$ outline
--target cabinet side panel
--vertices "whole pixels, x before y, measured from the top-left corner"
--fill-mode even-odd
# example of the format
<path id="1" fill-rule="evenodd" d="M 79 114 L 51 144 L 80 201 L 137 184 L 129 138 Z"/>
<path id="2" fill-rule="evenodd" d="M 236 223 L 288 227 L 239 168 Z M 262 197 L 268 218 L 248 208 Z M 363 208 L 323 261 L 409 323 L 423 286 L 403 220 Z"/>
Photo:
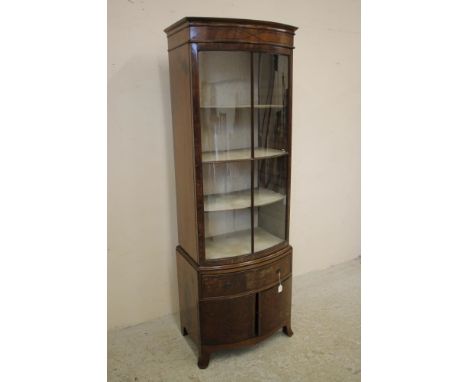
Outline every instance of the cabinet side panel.
<path id="1" fill-rule="evenodd" d="M 176 181 L 177 214 L 179 243 L 182 247 L 193 259 L 198 262 L 197 239 L 197 224 L 195 178 L 193 118 L 192 118 L 190 53 L 188 44 L 169 52 L 170 79 L 171 85 L 171 101 Z"/>
<path id="2" fill-rule="evenodd" d="M 198 345 L 200 344 L 200 330 L 198 308 L 199 295 L 198 292 L 198 277 L 197 272 L 177 250 L 177 268 L 178 284 L 179 304 L 180 312 L 181 332 L 185 329 L 191 339 Z"/>

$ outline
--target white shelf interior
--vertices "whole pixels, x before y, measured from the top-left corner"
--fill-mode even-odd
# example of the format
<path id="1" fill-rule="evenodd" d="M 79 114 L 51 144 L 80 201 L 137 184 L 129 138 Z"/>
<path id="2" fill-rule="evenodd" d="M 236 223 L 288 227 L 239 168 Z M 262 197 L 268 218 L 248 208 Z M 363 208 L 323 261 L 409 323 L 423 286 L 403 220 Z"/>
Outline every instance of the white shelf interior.
<path id="1" fill-rule="evenodd" d="M 202 152 L 202 162 L 215 162 L 222 161 L 243 160 L 247 160 L 251 159 L 251 151 L 248 147 L 247 149 L 239 149 L 224 151 Z M 255 158 L 265 158 L 281 156 L 287 154 L 287 152 L 283 150 L 279 150 L 270 148 L 262 148 L 258 147 L 254 149 L 254 154 Z"/>
<path id="2" fill-rule="evenodd" d="M 247 208 L 251 206 L 251 195 L 250 188 L 246 190 L 224 194 L 218 194 L 205 196 L 204 203 L 204 212 L 210 212 L 239 209 Z M 254 206 L 258 207 L 274 203 L 284 199 L 285 195 L 263 188 L 254 189 Z"/>
<path id="3" fill-rule="evenodd" d="M 205 238 L 205 253 L 206 259 L 214 259 L 230 257 L 248 254 L 251 254 L 251 230 L 249 229 L 216 236 Z M 265 230 L 259 227 L 254 227 L 254 251 L 257 252 L 271 247 L 280 243 L 284 240 L 271 234 Z"/>

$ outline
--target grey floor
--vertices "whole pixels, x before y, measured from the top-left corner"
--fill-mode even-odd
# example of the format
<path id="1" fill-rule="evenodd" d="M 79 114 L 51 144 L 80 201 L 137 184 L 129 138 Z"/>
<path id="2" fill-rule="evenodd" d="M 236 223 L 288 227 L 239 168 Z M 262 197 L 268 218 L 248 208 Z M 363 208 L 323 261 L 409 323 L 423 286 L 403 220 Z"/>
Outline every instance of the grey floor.
<path id="1" fill-rule="evenodd" d="M 196 366 L 197 356 L 193 344 L 179 333 L 178 316 L 166 316 L 154 321 L 117 331 L 109 332 L 108 339 L 108 378 L 109 382 L 184 381 L 320 381 L 326 382 L 339 381 L 360 381 L 360 260 L 357 259 L 328 269 L 298 276 L 293 279 L 293 292 L 292 325 L 294 336 L 290 338 L 279 332 L 260 344 L 248 349 L 221 352 L 213 354 L 208 368 L 202 371 Z"/>

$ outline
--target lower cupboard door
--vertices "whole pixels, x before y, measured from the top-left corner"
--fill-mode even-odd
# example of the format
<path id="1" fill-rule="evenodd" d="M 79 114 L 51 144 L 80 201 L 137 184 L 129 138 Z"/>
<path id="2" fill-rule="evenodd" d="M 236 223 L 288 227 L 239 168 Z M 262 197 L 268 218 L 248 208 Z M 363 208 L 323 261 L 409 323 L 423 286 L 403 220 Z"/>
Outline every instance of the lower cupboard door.
<path id="1" fill-rule="evenodd" d="M 207 345 L 216 345 L 234 343 L 242 341 L 251 338 L 255 336 L 255 313 L 256 295 L 252 294 L 247 296 L 218 300 L 200 302 L 200 316 L 202 344 Z"/>
<path id="2" fill-rule="evenodd" d="M 289 324 L 291 315 L 291 297 L 292 287 L 291 276 L 288 279 L 282 282 L 282 291 L 279 285 L 259 293 L 259 336 L 265 335 L 286 325 Z"/>

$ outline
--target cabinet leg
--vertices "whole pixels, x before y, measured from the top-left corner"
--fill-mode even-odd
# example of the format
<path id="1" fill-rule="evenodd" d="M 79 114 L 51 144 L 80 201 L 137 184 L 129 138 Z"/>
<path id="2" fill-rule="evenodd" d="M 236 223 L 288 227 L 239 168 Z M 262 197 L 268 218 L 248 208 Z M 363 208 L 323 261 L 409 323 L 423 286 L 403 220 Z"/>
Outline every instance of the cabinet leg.
<path id="1" fill-rule="evenodd" d="M 188 334 L 188 333 L 185 327 L 182 327 L 182 328 L 181 332 L 183 336 L 189 335 Z"/>
<path id="2" fill-rule="evenodd" d="M 205 351 L 202 349 L 199 351 L 198 366 L 201 369 L 205 369 L 208 367 L 210 359 L 210 354 Z"/>
<path id="3" fill-rule="evenodd" d="M 289 324 L 285 326 L 283 326 L 283 333 L 290 337 L 293 335 L 293 330 L 292 332 L 291 325 Z"/>

